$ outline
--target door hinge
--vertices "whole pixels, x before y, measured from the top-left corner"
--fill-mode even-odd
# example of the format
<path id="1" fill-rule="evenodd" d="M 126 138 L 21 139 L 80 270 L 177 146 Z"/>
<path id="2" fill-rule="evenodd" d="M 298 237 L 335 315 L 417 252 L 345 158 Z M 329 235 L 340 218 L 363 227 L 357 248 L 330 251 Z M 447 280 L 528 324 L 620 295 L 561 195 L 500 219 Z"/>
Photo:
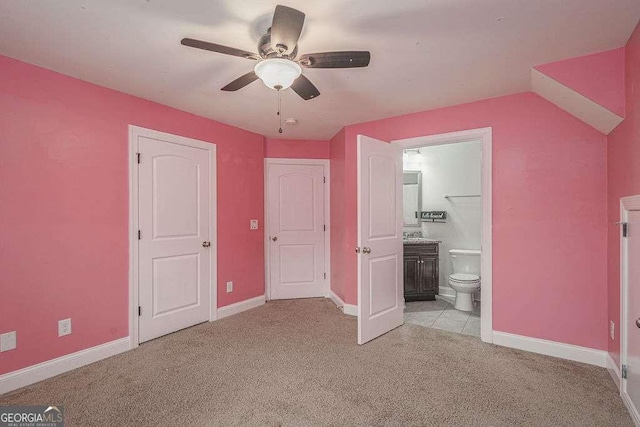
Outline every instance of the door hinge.
<path id="1" fill-rule="evenodd" d="M 622 223 L 622 233 L 623 237 L 628 237 L 628 223 Z"/>
<path id="2" fill-rule="evenodd" d="M 324 279 L 328 278 L 327 277 L 327 275 L 325 272 L 324 274 Z"/>
<path id="3" fill-rule="evenodd" d="M 141 153 L 136 153 L 137 159 L 137 163 L 140 164 L 141 162 Z"/>
<path id="4" fill-rule="evenodd" d="M 138 306 L 138 316 L 141 316 L 141 306 Z"/>
<path id="5" fill-rule="evenodd" d="M 323 231 L 326 231 L 326 225 L 327 224 L 323 225 Z"/>
<path id="6" fill-rule="evenodd" d="M 323 176 L 323 183 L 326 183 L 326 177 Z"/>
<path id="7" fill-rule="evenodd" d="M 137 235 L 138 233 L 138 240 L 141 240 L 141 230 L 138 230 Z"/>
<path id="8" fill-rule="evenodd" d="M 628 370 L 627 365 L 623 364 L 621 368 L 621 373 L 622 379 L 627 379 L 628 375 Z"/>

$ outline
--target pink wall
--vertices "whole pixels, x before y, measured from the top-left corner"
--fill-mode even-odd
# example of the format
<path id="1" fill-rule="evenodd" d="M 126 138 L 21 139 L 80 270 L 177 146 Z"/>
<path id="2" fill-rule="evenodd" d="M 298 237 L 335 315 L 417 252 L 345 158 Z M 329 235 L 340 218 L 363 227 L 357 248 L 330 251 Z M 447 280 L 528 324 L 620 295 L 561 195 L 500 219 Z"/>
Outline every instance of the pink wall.
<path id="1" fill-rule="evenodd" d="M 277 139 L 265 138 L 264 153 L 266 158 L 288 158 L 311 159 L 329 159 L 329 141 L 311 140 L 297 140 Z"/>
<path id="2" fill-rule="evenodd" d="M 18 349 L 0 354 L 0 374 L 123 337 L 128 334 L 128 125 L 132 124 L 216 143 L 218 155 L 218 299 L 219 307 L 264 294 L 263 231 L 249 231 L 249 219 L 263 219 L 263 137 L 252 133 L 91 84 L 40 68 L 0 56 L 0 201 L 0 332 L 17 331 Z M 57 320 L 72 317 L 73 334 L 57 338 Z M 224 290 L 226 280 L 234 280 L 234 292 L 228 295 Z"/>
<path id="3" fill-rule="evenodd" d="M 609 221 L 608 234 L 608 299 L 609 319 L 615 322 L 617 331 L 620 330 L 620 234 L 619 226 L 612 224 L 620 219 L 620 198 L 640 194 L 640 24 L 635 30 L 625 49 L 626 54 L 625 63 L 626 87 L 626 119 L 608 136 L 608 217 Z M 617 332 L 615 340 L 609 340 L 609 351 L 619 365 L 620 359 L 620 343 L 619 336 Z"/>
<path id="4" fill-rule="evenodd" d="M 330 227 L 331 249 L 331 290 L 344 301 L 345 266 L 343 261 L 347 251 L 345 235 L 346 229 L 345 204 L 345 130 L 343 129 L 330 140 L 330 168 L 331 172 L 330 189 L 331 223 Z"/>
<path id="5" fill-rule="evenodd" d="M 624 64 L 625 58 L 624 48 L 617 49 L 541 65 L 535 67 L 536 69 L 622 117 L 625 117 L 625 97 L 624 80 L 625 68 Z"/>
<path id="6" fill-rule="evenodd" d="M 599 349 L 607 349 L 606 228 L 606 137 L 533 93 L 523 93 L 478 102 L 350 126 L 345 129 L 345 152 L 346 174 L 343 179 L 346 195 L 344 236 L 347 249 L 356 246 L 357 219 L 356 214 L 356 135 L 363 134 L 387 141 L 485 127 L 493 127 L 493 293 L 494 311 L 493 326 L 495 330 Z M 344 256 L 331 266 L 343 271 L 343 286 L 346 303 L 357 304 L 356 254 L 346 249 Z"/>

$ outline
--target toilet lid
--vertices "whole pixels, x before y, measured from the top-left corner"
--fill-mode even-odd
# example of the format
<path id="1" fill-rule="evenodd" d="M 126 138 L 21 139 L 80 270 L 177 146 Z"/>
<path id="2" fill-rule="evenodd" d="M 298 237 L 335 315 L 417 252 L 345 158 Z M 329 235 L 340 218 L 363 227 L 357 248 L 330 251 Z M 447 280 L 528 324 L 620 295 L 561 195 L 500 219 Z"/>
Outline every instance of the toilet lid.
<path id="1" fill-rule="evenodd" d="M 478 275 L 462 273 L 456 273 L 449 276 L 450 280 L 456 281 L 459 282 L 472 282 L 477 281 L 481 278 Z"/>

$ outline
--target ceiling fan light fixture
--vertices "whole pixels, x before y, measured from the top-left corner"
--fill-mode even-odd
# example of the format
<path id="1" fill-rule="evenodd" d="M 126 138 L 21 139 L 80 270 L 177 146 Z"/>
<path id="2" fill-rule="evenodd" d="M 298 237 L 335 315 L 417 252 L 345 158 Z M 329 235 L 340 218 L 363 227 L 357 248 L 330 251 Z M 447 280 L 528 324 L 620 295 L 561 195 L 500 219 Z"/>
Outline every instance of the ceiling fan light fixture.
<path id="1" fill-rule="evenodd" d="M 289 88 L 297 78 L 301 75 L 302 71 L 301 67 L 296 63 L 287 59 L 275 58 L 271 58 L 259 62 L 254 69 L 255 74 L 262 80 L 267 87 L 276 90 L 281 90 Z"/>

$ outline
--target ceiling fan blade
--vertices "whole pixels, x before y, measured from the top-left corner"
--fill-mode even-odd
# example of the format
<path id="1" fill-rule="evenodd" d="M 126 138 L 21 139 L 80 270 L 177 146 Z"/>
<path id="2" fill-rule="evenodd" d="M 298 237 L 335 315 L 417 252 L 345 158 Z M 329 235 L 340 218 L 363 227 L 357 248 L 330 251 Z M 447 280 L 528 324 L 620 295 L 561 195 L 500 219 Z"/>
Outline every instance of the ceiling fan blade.
<path id="1" fill-rule="evenodd" d="M 302 55 L 298 61 L 301 66 L 308 68 L 346 68 L 365 67 L 369 65 L 370 59 L 370 52 L 366 51 L 344 51 L 342 52 L 329 52 L 308 54 Z"/>
<path id="2" fill-rule="evenodd" d="M 230 47 L 198 40 L 187 38 L 181 39 L 181 44 L 187 46 L 200 49 L 207 50 L 219 53 L 250 59 L 255 60 L 259 59 L 258 55 L 250 52 Z"/>
<path id="3" fill-rule="evenodd" d="M 305 18 L 305 14 L 295 9 L 285 6 L 277 5 L 275 11 L 271 28 L 271 44 L 276 51 L 281 50 L 283 54 L 291 55 L 297 45 L 299 38 L 301 34 Z"/>
<path id="4" fill-rule="evenodd" d="M 292 83 L 291 87 L 299 96 L 305 100 L 309 100 L 317 97 L 321 94 L 316 87 L 303 75 L 301 75 Z"/>
<path id="5" fill-rule="evenodd" d="M 236 91 L 246 86 L 259 78 L 258 77 L 253 70 L 252 71 L 238 78 L 225 86 L 220 90 L 227 91 Z"/>

